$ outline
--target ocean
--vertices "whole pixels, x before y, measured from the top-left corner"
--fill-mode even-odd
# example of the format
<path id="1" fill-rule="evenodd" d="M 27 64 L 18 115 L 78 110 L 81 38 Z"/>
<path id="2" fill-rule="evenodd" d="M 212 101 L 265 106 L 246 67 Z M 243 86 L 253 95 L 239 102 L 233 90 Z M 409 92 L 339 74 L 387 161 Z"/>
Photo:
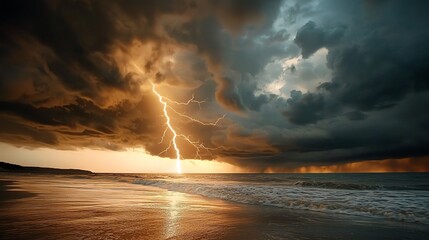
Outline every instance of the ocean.
<path id="1" fill-rule="evenodd" d="M 429 173 L 371 173 L 343 174 L 336 174 L 196 174 L 174 175 L 137 175 L 132 183 L 153 186 L 169 190 L 221 199 L 240 203 L 269 206 L 291 209 L 296 209 L 330 213 L 373 217 L 413 223 L 429 224 Z"/>
<path id="2" fill-rule="evenodd" d="M 342 174 L 139 174 L 106 174 L 76 175 L 0 173 L 0 239 L 205 239 L 399 239 L 426 239 L 429 234 L 429 173 Z"/>

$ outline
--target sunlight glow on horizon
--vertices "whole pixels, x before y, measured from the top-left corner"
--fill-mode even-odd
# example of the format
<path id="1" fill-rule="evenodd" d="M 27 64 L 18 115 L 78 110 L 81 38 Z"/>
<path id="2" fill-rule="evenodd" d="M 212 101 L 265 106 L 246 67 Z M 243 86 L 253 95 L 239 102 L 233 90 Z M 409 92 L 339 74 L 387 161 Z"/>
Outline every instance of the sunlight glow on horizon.
<path id="1" fill-rule="evenodd" d="M 125 151 L 98 150 L 90 149 L 62 150 L 46 148 L 31 149 L 18 147 L 5 143 L 0 143 L 0 151 L 2 155 L 1 161 L 7 162 L 24 166 L 47 167 L 55 168 L 88 170 L 97 173 L 172 173 L 171 169 L 174 169 L 175 163 L 174 159 L 164 158 L 147 154 L 143 149 L 139 148 L 129 149 Z M 367 161 L 343 164 L 324 166 L 305 166 L 292 169 L 284 169 L 269 168 L 261 172 L 268 173 L 330 173 L 375 172 L 381 173 L 386 172 L 429 172 L 429 167 L 427 163 L 427 157 L 413 159 L 408 158 L 398 159 L 391 159 Z M 213 160 L 206 160 L 188 159 L 182 161 L 183 173 L 247 173 L 256 172 L 249 169 L 238 167 L 225 162 Z"/>
<path id="2" fill-rule="evenodd" d="M 0 151 L 2 155 L 1 161 L 7 162 L 24 166 L 47 167 L 68 169 L 72 168 L 77 169 L 87 170 L 98 173 L 172 173 L 175 168 L 175 163 L 174 159 L 164 158 L 147 154 L 144 149 L 135 148 L 124 151 L 98 150 L 90 149 L 63 150 L 44 148 L 31 149 L 16 147 L 12 145 L 4 143 L 0 143 Z M 189 159 L 182 162 L 183 173 L 230 173 L 243 172 L 241 168 L 234 166 L 230 164 L 213 160 L 203 160 Z"/>

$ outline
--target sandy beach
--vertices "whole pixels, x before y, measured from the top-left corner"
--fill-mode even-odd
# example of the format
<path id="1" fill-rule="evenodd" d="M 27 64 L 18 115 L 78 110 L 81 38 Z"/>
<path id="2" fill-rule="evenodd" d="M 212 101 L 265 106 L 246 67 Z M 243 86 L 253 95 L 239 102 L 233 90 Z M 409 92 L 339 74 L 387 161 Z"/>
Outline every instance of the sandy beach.
<path id="1" fill-rule="evenodd" d="M 279 208 L 240 204 L 146 186 L 121 182 L 112 177 L 100 176 L 95 175 L 91 177 L 78 176 L 16 174 L 1 174 L 0 179 L 1 198 L 0 203 L 0 239 L 7 239 L 423 239 L 429 233 L 427 226 L 376 220 L 348 216 L 317 213 L 306 211 L 292 211 Z"/>

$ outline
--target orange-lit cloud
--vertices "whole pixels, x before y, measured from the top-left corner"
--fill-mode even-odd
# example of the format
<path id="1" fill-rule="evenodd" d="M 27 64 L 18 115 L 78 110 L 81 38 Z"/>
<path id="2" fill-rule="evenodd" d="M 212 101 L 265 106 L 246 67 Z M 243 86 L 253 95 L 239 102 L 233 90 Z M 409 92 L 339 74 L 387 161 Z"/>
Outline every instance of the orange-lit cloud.
<path id="1" fill-rule="evenodd" d="M 264 171 L 268 173 L 282 172 L 305 173 L 371 173 L 394 172 L 429 172 L 429 157 L 420 157 L 418 158 L 413 158 L 391 159 L 380 160 L 364 161 L 349 163 L 345 163 L 333 165 L 319 166 L 306 166 L 295 168 L 285 169 L 277 168 L 269 168 Z"/>

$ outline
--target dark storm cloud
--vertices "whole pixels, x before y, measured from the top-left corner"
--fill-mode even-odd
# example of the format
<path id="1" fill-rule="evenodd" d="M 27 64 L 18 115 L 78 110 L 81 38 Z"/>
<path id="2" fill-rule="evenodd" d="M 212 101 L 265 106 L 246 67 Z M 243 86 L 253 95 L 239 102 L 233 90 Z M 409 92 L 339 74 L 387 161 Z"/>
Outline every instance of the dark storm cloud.
<path id="1" fill-rule="evenodd" d="M 2 72 L 1 81 L 4 86 L 16 80 L 10 78 L 40 78 L 40 83 L 47 86 L 58 80 L 66 95 L 72 92 L 101 104 L 105 104 L 100 93 L 109 89 L 128 90 L 131 86 L 128 81 L 120 76 L 118 67 L 106 53 L 110 45 L 117 40 L 127 41 L 130 37 L 126 30 L 115 26 L 114 20 L 110 15 L 114 8 L 113 4 L 105 4 L 96 1 L 92 2 L 78 1 L 74 2 L 36 1 L 4 1 L 2 5 L 1 23 L 2 35 L 2 67 L 9 69 Z M 35 52 L 40 51 L 38 61 L 31 61 L 27 53 L 22 53 L 22 57 L 14 59 L 14 55 L 25 49 L 30 50 L 36 46 Z M 44 89 L 35 89 L 39 91 Z M 4 90 L 8 90 L 5 86 Z"/>
<path id="2" fill-rule="evenodd" d="M 238 112 L 245 111 L 247 107 L 237 90 L 239 80 L 246 74 L 255 74 L 259 72 L 274 55 L 285 55 L 285 51 L 278 45 L 272 45 L 269 47 L 261 47 L 254 43 L 253 38 L 244 38 L 240 35 L 244 33 L 255 37 L 270 32 L 270 27 L 277 16 L 282 1 L 245 1 L 237 0 L 235 1 L 222 1 L 200 2 L 200 9 L 204 10 L 204 7 L 214 8 L 200 16 L 180 26 L 171 26 L 166 28 L 169 35 L 176 41 L 182 44 L 190 44 L 196 47 L 198 52 L 208 60 L 208 68 L 215 74 L 214 79 L 218 84 L 216 95 L 217 101 L 228 110 Z M 286 38 L 286 33 L 280 32 L 277 37 L 280 40 Z M 253 96 L 248 95 L 247 97 L 251 97 L 247 102 L 253 101 Z"/>
<path id="3" fill-rule="evenodd" d="M 36 147 L 42 145 L 63 149 L 81 147 L 106 148 L 116 150 L 120 150 L 128 147 L 137 146 L 153 140 L 152 135 L 158 134 L 162 129 L 152 123 L 153 119 L 158 113 L 146 108 L 141 108 L 145 101 L 138 103 L 123 102 L 113 107 L 105 108 L 101 108 L 90 101 L 82 99 L 77 99 L 76 103 L 72 104 L 47 108 L 48 107 L 34 107 L 33 105 L 14 102 L 0 102 L 0 108 L 2 123 L 2 140 L 15 144 Z M 31 139 L 27 143 L 21 139 Z"/>
<path id="4" fill-rule="evenodd" d="M 115 124 L 112 118 L 107 118 L 104 116 L 113 115 L 112 110 L 106 109 L 104 110 L 99 108 L 90 102 L 80 99 L 78 99 L 76 104 L 58 107 L 46 108 L 44 107 L 36 108 L 31 105 L 11 102 L 0 102 L 0 108 L 1 112 L 10 115 L 17 116 L 34 123 L 56 127 L 60 127 L 63 126 L 69 128 L 76 128 L 78 124 L 89 126 L 93 126 L 94 129 L 107 134 L 112 133 L 115 126 Z"/>
<path id="5" fill-rule="evenodd" d="M 323 117 L 322 113 L 324 106 L 324 100 L 323 96 L 319 94 L 309 93 L 302 94 L 302 92 L 294 90 L 290 93 L 291 97 L 287 101 L 289 109 L 283 113 L 288 118 L 290 122 L 297 124 L 303 124 L 314 123 L 324 118 Z"/>
<path id="6" fill-rule="evenodd" d="M 42 146 L 54 146 L 58 144 L 58 140 L 57 136 L 53 133 L 49 131 L 45 131 L 36 129 L 29 125 L 20 123 L 14 119 L 10 119 L 3 116 L 0 119 L 0 127 L 1 133 L 0 140 L 7 142 L 12 142 L 13 144 L 17 144 L 21 146 L 35 146 L 33 147 Z"/>
<path id="7" fill-rule="evenodd" d="M 339 109 L 346 107 L 362 111 L 368 111 L 392 107 L 406 95 L 429 90 L 428 75 L 429 50 L 425 45 L 429 37 L 429 33 L 421 23 L 422 17 L 417 5 L 412 7 L 405 5 L 400 19 L 410 22 L 399 22 L 395 13 L 400 10 L 401 4 L 386 3 L 378 5 L 378 13 L 383 15 L 363 26 L 346 36 L 344 42 L 340 46 L 330 49 L 327 58 L 327 67 L 332 70 L 333 78 L 329 81 L 321 84 L 318 92 L 306 94 L 301 100 L 296 100 L 296 96 L 291 96 L 289 113 L 301 106 L 315 113 L 308 115 L 308 119 L 304 118 L 302 123 L 314 122 L 323 118 L 318 118 L 314 115 L 323 110 L 323 102 L 329 101 L 333 104 L 339 105 Z M 302 49 L 303 57 L 308 57 L 320 48 L 328 45 L 323 43 L 326 34 L 320 29 L 316 29 L 314 22 L 308 22 L 298 32 L 295 41 Z M 298 111 L 296 115 L 288 114 L 291 119 L 302 116 L 302 112 Z M 308 101 L 314 99 L 314 95 L 319 95 L 319 101 Z M 416 26 L 412 30 L 407 27 L 412 23 Z"/>
<path id="8" fill-rule="evenodd" d="M 283 137 L 270 134 L 269 142 L 280 150 L 281 154 L 275 154 L 265 160 L 269 166 L 280 165 L 285 166 L 314 165 L 327 165 L 340 163 L 346 161 L 358 161 L 368 159 L 400 158 L 425 156 L 429 154 L 427 149 L 428 139 L 422 136 L 428 133 L 429 129 L 425 123 L 429 116 L 423 108 L 429 106 L 428 92 L 429 76 L 429 51 L 425 46 L 429 38 L 429 33 L 422 22 L 429 22 L 428 15 L 421 10 L 427 8 L 427 2 L 418 2 L 413 5 L 395 1 L 381 2 L 375 6 L 370 5 L 348 6 L 332 1 L 323 6 L 329 6 L 326 16 L 319 18 L 320 22 L 331 23 L 335 20 L 345 31 L 338 32 L 338 27 L 330 30 L 320 27 L 316 21 L 304 24 L 298 31 L 294 42 L 301 47 L 303 58 L 309 58 L 319 49 L 325 46 L 328 50 L 327 67 L 331 70 L 332 78 L 322 84 L 314 91 L 304 93 L 296 90 L 291 92 L 284 115 L 289 122 L 296 125 L 285 128 Z M 267 166 L 256 160 L 252 161 L 242 159 L 250 166 L 255 163 L 255 169 L 260 170 Z M 339 18 L 343 12 L 354 13 L 349 17 L 356 19 Z"/>
<path id="9" fill-rule="evenodd" d="M 267 39 L 267 43 L 271 44 L 274 43 L 279 42 L 283 42 L 289 39 L 290 35 L 285 28 L 281 30 L 273 33 L 269 35 Z"/>
<path id="10" fill-rule="evenodd" d="M 215 7 L 218 12 L 220 22 L 224 25 L 229 29 L 233 31 L 240 31 L 244 27 L 251 25 L 255 26 L 261 30 L 271 27 L 272 23 L 276 18 L 282 1 L 280 0 L 267 1 L 255 0 L 243 0 L 221 1 L 217 1 L 215 0 L 211 2 Z"/>
<path id="11" fill-rule="evenodd" d="M 118 150 L 141 145 L 154 155 L 166 145 L 157 145 L 158 139 L 153 139 L 162 135 L 163 127 L 159 120 L 161 115 L 153 104 L 154 99 L 148 91 L 139 89 L 150 76 L 157 81 L 179 86 L 198 86 L 199 82 L 213 80 L 217 83 L 215 95 L 218 103 L 228 110 L 239 111 L 246 109 L 237 90 L 237 80 L 245 73 L 231 67 L 232 57 L 230 53 L 239 35 L 251 28 L 254 34 L 266 31 L 276 17 L 281 1 L 206 1 L 202 2 L 186 1 L 107 1 L 1 1 L 0 80 L 0 112 L 2 120 L 2 141 L 31 147 L 50 146 L 55 148 L 98 147 Z M 141 77 L 131 70 L 126 70 L 121 54 L 132 57 L 131 49 L 136 47 L 135 40 L 141 45 L 152 44 L 146 51 L 142 66 L 148 75 Z M 176 48 L 189 51 L 174 55 L 179 62 L 173 66 L 161 62 L 161 58 Z M 260 68 L 266 63 L 258 62 L 248 69 Z M 249 89 L 245 98 L 254 97 Z M 180 21 L 171 21 L 170 16 Z"/>
<path id="12" fill-rule="evenodd" d="M 344 114 L 349 118 L 347 119 L 355 121 L 359 120 L 362 120 L 366 118 L 366 116 L 363 112 L 357 111 L 354 111 L 350 112 Z"/>
<path id="13" fill-rule="evenodd" d="M 404 96 L 409 93 L 429 90 L 427 66 L 428 68 L 429 51 L 424 48 L 425 43 L 413 40 L 413 44 L 407 46 L 400 42 L 406 39 L 399 39 L 397 35 L 394 40 L 383 36 L 371 36 L 359 45 L 351 46 L 336 50 L 331 51 L 328 57 L 328 66 L 333 70 L 334 76 L 331 82 L 321 85 L 321 88 L 325 89 L 335 96 L 340 102 L 351 106 L 360 110 L 367 110 L 378 109 L 392 106 Z M 422 49 L 420 53 L 414 53 L 415 49 Z M 422 37 L 429 40 L 429 33 Z"/>
<path id="14" fill-rule="evenodd" d="M 327 29 L 323 29 L 318 27 L 315 22 L 309 21 L 303 26 L 298 31 L 294 41 L 301 49 L 301 53 L 303 58 L 307 58 L 318 50 L 323 47 L 331 47 L 337 44 L 343 36 L 346 29 L 343 25 L 335 28 Z"/>
<path id="15" fill-rule="evenodd" d="M 95 1 L 1 1 L 0 7 L 0 140 L 20 146 L 71 149 L 79 147 L 104 148 L 117 150 L 141 146 L 154 156 L 168 146 L 168 141 L 158 144 L 165 127 L 160 120 L 162 113 L 147 83 L 151 78 L 160 86 L 168 86 L 173 96 L 182 99 L 195 93 L 196 99 L 206 100 L 205 104 L 176 108 L 192 116 L 209 121 L 231 111 L 218 127 L 199 125 L 172 114 L 178 128 L 191 138 L 214 150 L 210 153 L 201 153 L 204 158 L 215 158 L 252 169 L 262 170 L 272 167 L 286 168 L 290 166 L 319 165 L 374 159 L 419 157 L 429 154 L 426 149 L 429 118 L 426 109 L 429 104 L 429 49 L 426 45 L 429 40 L 427 3 L 419 0 L 411 4 L 398 1 L 316 1 L 242 1 Z M 195 157 L 195 149 L 182 139 L 184 158 Z M 144 71 L 138 72 L 131 64 L 135 62 Z M 322 63 L 319 59 L 325 51 L 327 56 Z M 286 98 L 284 88 L 291 92 Z"/>

